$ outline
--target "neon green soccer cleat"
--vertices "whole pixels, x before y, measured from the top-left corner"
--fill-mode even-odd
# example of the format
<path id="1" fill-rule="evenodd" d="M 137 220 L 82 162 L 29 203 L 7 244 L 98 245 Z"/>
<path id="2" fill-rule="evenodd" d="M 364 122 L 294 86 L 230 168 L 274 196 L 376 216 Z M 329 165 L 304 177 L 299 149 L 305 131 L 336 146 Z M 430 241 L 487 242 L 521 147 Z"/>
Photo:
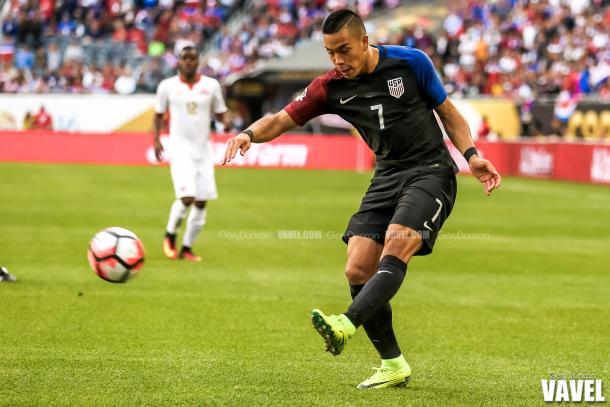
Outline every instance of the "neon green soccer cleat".
<path id="1" fill-rule="evenodd" d="M 326 346 L 326 350 L 335 356 L 339 355 L 343 350 L 349 338 L 354 334 L 356 329 L 346 316 L 342 314 L 338 316 L 334 315 L 327 316 L 318 309 L 311 310 L 310 317 L 314 327 L 322 337 L 324 339 Z"/>
<path id="2" fill-rule="evenodd" d="M 373 375 L 358 385 L 358 389 L 377 389 L 398 386 L 405 386 L 409 382 L 411 374 L 411 367 L 407 364 L 405 368 L 398 370 L 385 367 L 373 368 L 375 372 Z"/>

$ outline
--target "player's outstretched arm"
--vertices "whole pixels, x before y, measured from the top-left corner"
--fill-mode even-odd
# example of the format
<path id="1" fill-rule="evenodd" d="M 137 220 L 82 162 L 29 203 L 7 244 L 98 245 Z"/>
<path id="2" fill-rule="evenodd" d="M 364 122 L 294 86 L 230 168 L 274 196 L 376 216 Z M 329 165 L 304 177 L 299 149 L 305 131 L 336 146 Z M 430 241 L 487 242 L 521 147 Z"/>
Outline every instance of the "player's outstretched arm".
<path id="1" fill-rule="evenodd" d="M 250 126 L 245 130 L 229 140 L 223 161 L 223 165 L 231 161 L 239 150 L 242 157 L 248 151 L 252 143 L 263 143 L 272 140 L 276 138 L 285 132 L 295 128 L 297 125 L 288 114 L 285 110 L 282 110 L 275 114 L 261 118 Z"/>
<path id="2" fill-rule="evenodd" d="M 474 144 L 471 136 L 469 127 L 466 121 L 448 97 L 444 102 L 439 105 L 435 109 L 441 120 L 448 136 L 452 142 L 463 155 L 470 149 L 474 149 Z M 501 182 L 501 176 L 490 161 L 479 157 L 477 153 L 466 155 L 471 172 L 483 185 L 486 195 L 490 195 L 494 189 L 500 188 Z"/>

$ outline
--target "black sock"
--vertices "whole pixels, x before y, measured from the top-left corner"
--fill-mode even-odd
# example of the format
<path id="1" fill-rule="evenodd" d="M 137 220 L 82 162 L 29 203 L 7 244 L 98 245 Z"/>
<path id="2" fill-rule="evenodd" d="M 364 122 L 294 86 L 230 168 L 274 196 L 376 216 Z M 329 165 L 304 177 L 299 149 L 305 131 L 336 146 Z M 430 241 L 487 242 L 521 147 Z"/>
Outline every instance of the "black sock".
<path id="1" fill-rule="evenodd" d="M 385 255 L 380 261 L 378 271 L 365 285 L 361 291 L 356 297 L 348 309 L 345 314 L 356 327 L 361 325 L 370 318 L 394 296 L 400 287 L 405 276 L 406 272 L 407 264 L 397 257 L 389 255 Z"/>
<path id="2" fill-rule="evenodd" d="M 362 324 L 363 328 L 382 359 L 392 359 L 400 356 L 401 352 L 394 333 L 392 323 L 392 310 L 389 302 L 382 307 L 367 321 Z M 360 292 L 365 285 L 355 285 L 350 287 L 350 292 L 353 300 Z"/>
<path id="3" fill-rule="evenodd" d="M 173 247 L 174 246 L 175 246 L 176 237 L 176 233 L 172 234 L 168 232 L 166 232 L 165 237 L 169 239 Z"/>

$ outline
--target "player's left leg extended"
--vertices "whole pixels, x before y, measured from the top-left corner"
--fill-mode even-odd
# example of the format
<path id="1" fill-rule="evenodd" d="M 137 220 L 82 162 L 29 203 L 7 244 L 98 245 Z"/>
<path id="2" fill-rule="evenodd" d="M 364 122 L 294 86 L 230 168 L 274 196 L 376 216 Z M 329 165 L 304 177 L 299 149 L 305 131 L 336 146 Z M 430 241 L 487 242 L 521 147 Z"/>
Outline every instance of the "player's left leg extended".
<path id="1" fill-rule="evenodd" d="M 195 262 L 199 262 L 202 260 L 200 256 L 195 255 L 192 250 L 192 246 L 205 224 L 207 215 L 206 201 L 196 201 L 190 211 L 183 240 L 183 245 L 180 254 L 180 258 Z"/>
<path id="2" fill-rule="evenodd" d="M 411 370 L 400 350 L 393 331 L 391 308 L 389 302 L 399 289 L 404 279 L 408 261 L 422 246 L 422 239 L 419 233 L 403 226 L 394 224 L 389 226 L 383 250 L 379 250 L 382 246 L 373 240 L 358 236 L 351 237 L 348 243 L 348 260 L 346 272 L 354 299 L 348 310 L 344 314 L 327 316 L 318 310 L 312 310 L 312 319 L 314 326 L 325 339 L 327 350 L 334 355 L 340 354 L 348 340 L 360 325 L 364 325 L 365 331 L 380 354 L 382 361 L 381 367 L 376 369 L 375 374 L 358 386 L 363 389 L 388 387 L 406 384 L 411 374 Z M 381 262 L 377 261 L 381 254 Z"/>
<path id="3" fill-rule="evenodd" d="M 376 368 L 376 373 L 359 386 L 363 389 L 385 387 L 404 384 L 410 379 L 410 369 L 402 353 L 395 335 L 392 323 L 392 308 L 389 301 L 366 321 L 362 325 L 371 342 L 381 357 L 381 368 Z M 350 292 L 354 300 L 361 291 L 364 285 L 376 274 L 383 247 L 379 242 L 359 236 L 349 238 L 348 245 L 348 259 L 346 267 L 346 275 L 350 284 Z M 364 248 L 373 246 L 377 248 L 375 255 L 371 256 Z"/>
<path id="4" fill-rule="evenodd" d="M 372 311 L 381 307 L 378 303 L 383 303 L 397 292 L 405 276 L 407 264 L 413 255 L 425 255 L 431 252 L 440 229 L 450 213 L 456 196 L 455 176 L 441 176 L 433 174 L 425 174 L 413 180 L 402 189 L 398 203 L 386 232 L 384 248 L 377 273 L 366 283 L 345 314 L 356 324 L 373 322 L 377 317 Z M 387 359 L 382 356 L 381 368 L 376 368 L 376 373 L 359 385 L 361 389 L 388 387 L 408 382 L 412 371 L 403 356 L 399 354 L 396 358 Z"/>
<path id="5" fill-rule="evenodd" d="M 369 379 L 370 383 L 363 383 L 361 388 L 370 388 L 382 382 L 387 385 L 394 384 L 399 385 L 405 383 L 409 377 L 409 368 L 403 356 L 394 332 L 392 321 L 392 308 L 389 301 L 366 321 L 362 325 L 368 337 L 380 356 L 381 360 L 381 368 L 376 371 L 376 376 L 384 375 L 382 377 Z M 350 284 L 350 292 L 353 300 L 361 292 L 364 286 L 376 273 L 383 248 L 381 244 L 374 240 L 359 236 L 349 238 L 348 245 L 348 260 L 346 266 L 346 275 Z M 374 256 L 371 248 L 376 248 Z M 392 373 L 393 377 L 387 378 Z"/>
<path id="6" fill-rule="evenodd" d="M 352 287 L 352 293 L 356 294 L 352 303 L 345 314 L 355 326 L 363 325 L 369 337 L 381 356 L 382 362 L 381 367 L 377 368 L 373 375 L 358 386 L 361 389 L 382 388 L 407 384 L 411 374 L 411 369 L 401 352 L 395 337 L 392 325 L 392 314 L 389 302 L 399 289 L 404 279 L 408 262 L 413 255 L 418 252 L 422 245 L 422 238 L 415 230 L 399 225 L 393 224 L 388 227 L 384 248 L 381 254 L 381 260 L 374 275 L 362 286 Z"/>
<path id="7" fill-rule="evenodd" d="M 396 294 L 402 283 L 406 274 L 407 264 L 411 257 L 421 249 L 423 242 L 421 235 L 415 230 L 401 225 L 391 224 L 388 228 L 384 247 L 377 271 L 359 291 L 345 314 L 357 327 L 361 323 L 381 356 L 381 367 L 375 368 L 375 373 L 357 387 L 363 389 L 381 388 L 404 385 L 409 381 L 411 374 L 411 369 L 401 352 L 395 337 L 392 325 L 392 315 L 389 301 Z"/>

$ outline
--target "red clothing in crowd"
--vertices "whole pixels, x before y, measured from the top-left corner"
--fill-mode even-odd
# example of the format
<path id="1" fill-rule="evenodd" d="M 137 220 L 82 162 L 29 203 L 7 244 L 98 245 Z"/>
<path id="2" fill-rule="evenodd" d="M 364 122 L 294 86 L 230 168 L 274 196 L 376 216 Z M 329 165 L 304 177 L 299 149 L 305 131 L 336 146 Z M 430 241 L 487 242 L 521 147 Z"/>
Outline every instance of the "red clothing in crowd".
<path id="1" fill-rule="evenodd" d="M 39 4 L 39 8 L 44 21 L 49 21 L 52 17 L 54 13 L 55 7 L 55 0 L 40 0 Z"/>
<path id="2" fill-rule="evenodd" d="M 478 138 L 479 140 L 483 140 L 487 138 L 489 136 L 490 132 L 490 128 L 489 124 L 486 119 L 484 119 L 481 124 L 478 131 Z"/>
<path id="3" fill-rule="evenodd" d="M 53 130 L 53 122 L 52 118 L 45 109 L 44 107 L 41 107 L 34 117 L 32 128 L 42 130 Z"/>

